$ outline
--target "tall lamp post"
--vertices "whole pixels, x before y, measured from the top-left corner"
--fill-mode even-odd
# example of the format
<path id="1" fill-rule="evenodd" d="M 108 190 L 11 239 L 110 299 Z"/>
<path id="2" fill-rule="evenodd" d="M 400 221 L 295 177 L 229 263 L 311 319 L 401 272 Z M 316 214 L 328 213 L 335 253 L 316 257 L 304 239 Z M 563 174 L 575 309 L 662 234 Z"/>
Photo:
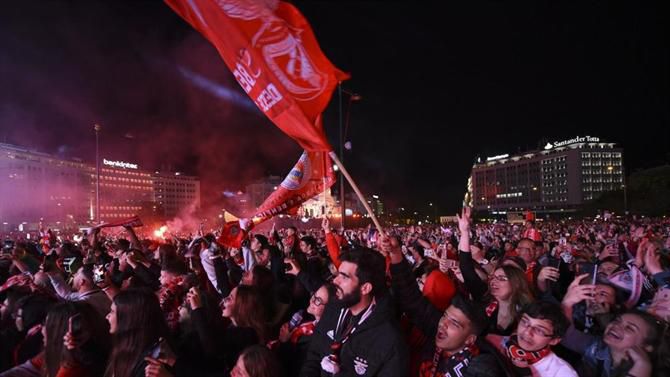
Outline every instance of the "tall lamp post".
<path id="1" fill-rule="evenodd" d="M 94 127 L 96 138 L 96 213 L 95 220 L 96 218 L 96 223 L 100 224 L 100 174 L 99 151 L 99 131 L 101 130 L 101 126 L 99 124 L 95 124 Z"/>
<path id="2" fill-rule="evenodd" d="M 627 192 L 627 183 L 625 171 L 625 168 L 622 163 L 622 178 L 623 186 L 622 184 L 623 189 L 624 203 L 624 215 L 627 216 L 628 214 Z"/>
<path id="3" fill-rule="evenodd" d="M 341 83 L 338 85 L 339 103 L 339 157 L 341 162 L 344 163 L 344 159 L 345 131 L 348 130 L 351 108 L 351 104 L 362 99 L 360 95 L 348 91 L 343 89 Z M 344 175 L 341 172 L 340 177 L 340 194 L 341 216 L 341 228 L 345 230 L 346 209 L 345 188 Z M 346 123 L 343 128 L 342 105 L 342 97 L 343 93 L 349 95 L 346 118 Z"/>

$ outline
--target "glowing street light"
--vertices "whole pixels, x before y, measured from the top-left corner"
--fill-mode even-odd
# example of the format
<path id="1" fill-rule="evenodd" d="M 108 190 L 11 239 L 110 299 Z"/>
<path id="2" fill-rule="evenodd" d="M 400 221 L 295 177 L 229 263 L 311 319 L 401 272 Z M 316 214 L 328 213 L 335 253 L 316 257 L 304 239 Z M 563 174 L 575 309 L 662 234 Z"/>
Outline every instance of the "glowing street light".
<path id="1" fill-rule="evenodd" d="M 96 218 L 96 223 L 100 223 L 100 173 L 99 150 L 99 131 L 101 130 L 101 126 L 99 124 L 95 124 L 94 129 L 96 137 L 96 213 L 95 220 Z"/>

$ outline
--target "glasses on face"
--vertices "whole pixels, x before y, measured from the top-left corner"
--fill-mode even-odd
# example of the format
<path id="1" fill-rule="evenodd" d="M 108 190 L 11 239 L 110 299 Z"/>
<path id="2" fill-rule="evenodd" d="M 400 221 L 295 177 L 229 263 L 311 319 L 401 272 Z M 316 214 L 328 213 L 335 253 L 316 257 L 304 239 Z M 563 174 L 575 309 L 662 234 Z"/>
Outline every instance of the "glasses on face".
<path id="1" fill-rule="evenodd" d="M 324 300 L 323 301 L 320 297 L 313 295 L 310 300 L 314 305 L 318 307 L 319 306 L 325 305 Z"/>
<path id="2" fill-rule="evenodd" d="M 489 276 L 489 280 L 494 281 L 494 280 L 502 282 L 506 282 L 510 280 L 509 279 L 506 275 L 499 274 L 499 275 L 494 274 Z"/>
<path id="3" fill-rule="evenodd" d="M 538 336 L 547 338 L 552 336 L 553 334 L 547 332 L 546 330 L 536 326 L 532 326 L 530 320 L 524 316 L 519 322 L 519 332 L 527 331 L 533 336 L 537 335 Z"/>

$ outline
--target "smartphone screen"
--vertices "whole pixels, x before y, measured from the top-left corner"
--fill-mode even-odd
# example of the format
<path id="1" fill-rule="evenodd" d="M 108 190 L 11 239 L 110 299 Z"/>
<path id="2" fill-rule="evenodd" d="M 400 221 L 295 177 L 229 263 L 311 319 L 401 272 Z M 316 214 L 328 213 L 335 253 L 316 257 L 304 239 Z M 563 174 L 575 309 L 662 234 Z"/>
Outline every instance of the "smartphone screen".
<path id="1" fill-rule="evenodd" d="M 172 349 L 164 338 L 161 338 L 156 346 L 153 351 L 151 357 L 155 359 L 164 360 L 168 365 L 173 366 L 176 361 L 176 356 Z"/>
<path id="2" fill-rule="evenodd" d="M 577 265 L 577 273 L 578 275 L 585 274 L 589 274 L 588 279 L 589 277 L 589 283 L 587 284 L 596 284 L 598 271 L 598 267 L 597 264 L 584 262 Z"/>

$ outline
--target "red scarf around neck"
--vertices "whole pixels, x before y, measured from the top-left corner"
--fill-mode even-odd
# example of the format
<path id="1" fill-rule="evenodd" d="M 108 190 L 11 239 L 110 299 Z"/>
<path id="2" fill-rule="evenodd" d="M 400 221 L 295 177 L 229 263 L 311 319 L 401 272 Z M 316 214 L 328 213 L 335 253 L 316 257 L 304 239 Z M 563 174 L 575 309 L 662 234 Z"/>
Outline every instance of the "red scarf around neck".
<path id="1" fill-rule="evenodd" d="M 550 347 L 546 347 L 537 351 L 527 351 L 521 348 L 518 344 L 516 336 L 511 336 L 506 344 L 506 355 L 515 366 L 524 365 L 530 366 L 531 365 L 538 362 L 545 357 L 551 353 Z"/>

